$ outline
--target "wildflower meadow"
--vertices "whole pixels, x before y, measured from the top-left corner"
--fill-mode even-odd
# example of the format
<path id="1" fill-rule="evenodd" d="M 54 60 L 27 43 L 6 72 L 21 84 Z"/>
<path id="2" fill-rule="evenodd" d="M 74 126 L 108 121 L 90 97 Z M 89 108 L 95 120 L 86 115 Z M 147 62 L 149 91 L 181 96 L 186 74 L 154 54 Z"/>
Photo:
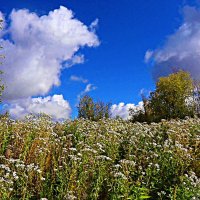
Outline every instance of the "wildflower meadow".
<path id="1" fill-rule="evenodd" d="M 167 121 L 163 120 L 159 123 L 133 123 L 119 119 L 103 119 L 96 122 L 82 119 L 78 119 L 61 123 L 55 123 L 48 116 L 42 115 L 38 116 L 28 115 L 25 120 L 15 121 L 10 119 L 6 116 L 2 116 L 0 120 L 0 199 L 5 200 L 25 199 L 60 200 L 86 199 L 95 200 L 114 200 L 123 199 L 138 200 L 142 199 L 161 200 L 167 199 L 174 200 L 187 200 L 200 199 L 200 119 L 196 118 L 192 119 L 176 120 Z"/>

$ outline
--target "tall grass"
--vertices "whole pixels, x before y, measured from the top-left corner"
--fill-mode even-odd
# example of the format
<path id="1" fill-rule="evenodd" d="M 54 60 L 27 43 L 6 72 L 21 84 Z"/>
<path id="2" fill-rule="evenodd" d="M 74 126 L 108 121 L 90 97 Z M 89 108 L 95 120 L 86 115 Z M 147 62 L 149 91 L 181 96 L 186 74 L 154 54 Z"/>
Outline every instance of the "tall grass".
<path id="1" fill-rule="evenodd" d="M 143 199 L 162 200 L 166 199 L 175 200 L 188 200 L 200 198 L 200 119 L 195 119 L 164 121 L 158 124 L 154 123 L 150 125 L 143 123 L 132 123 L 120 120 L 107 119 L 96 122 L 81 119 L 62 123 L 55 123 L 51 121 L 49 117 L 44 115 L 38 116 L 29 115 L 24 121 L 14 121 L 5 116 L 0 118 L 0 199 L 4 200 L 11 199 L 45 199 L 52 200 L 56 199 L 65 200 L 79 199 L 100 200 L 110 200 L 127 199 L 138 200 Z"/>

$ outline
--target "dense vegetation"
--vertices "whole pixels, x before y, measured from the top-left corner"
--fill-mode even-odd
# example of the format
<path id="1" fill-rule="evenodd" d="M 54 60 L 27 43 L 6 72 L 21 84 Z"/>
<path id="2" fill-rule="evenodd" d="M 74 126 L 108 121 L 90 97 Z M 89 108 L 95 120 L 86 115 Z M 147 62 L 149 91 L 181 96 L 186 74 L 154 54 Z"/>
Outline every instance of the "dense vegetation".
<path id="1" fill-rule="evenodd" d="M 160 77 L 156 84 L 156 89 L 150 93 L 149 97 L 143 96 L 143 108 L 137 109 L 134 108 L 129 110 L 130 116 L 130 120 L 133 122 L 149 122 L 147 123 L 156 122 L 160 122 L 163 118 L 168 120 L 177 118 L 182 119 L 188 116 L 192 117 L 200 115 L 200 81 L 194 81 L 188 72 L 180 70 L 165 77 Z M 99 119 L 108 118 L 110 117 L 110 103 L 96 102 L 89 96 L 85 94 L 80 100 L 78 107 L 78 118 L 82 118 L 87 119 L 94 121 L 98 121 Z"/>
<path id="2" fill-rule="evenodd" d="M 78 107 L 78 118 L 82 118 L 87 119 L 94 121 L 97 121 L 104 118 L 109 118 L 110 116 L 110 105 L 109 103 L 105 103 L 100 101 L 98 102 L 94 102 L 93 98 L 87 95 L 84 95 L 80 100 Z"/>
<path id="3" fill-rule="evenodd" d="M 199 81 L 194 81 L 188 72 L 180 70 L 165 77 L 160 77 L 156 84 L 156 90 L 150 93 L 149 97 L 143 97 L 144 110 L 140 110 L 136 112 L 131 109 L 130 112 L 132 122 L 138 121 L 143 122 L 158 122 L 164 119 L 168 119 L 166 120 L 178 118 L 182 119 L 186 116 L 192 117 L 200 114 L 199 110 L 200 94 L 200 87 Z"/>
<path id="4" fill-rule="evenodd" d="M 42 116 L 38 117 L 32 116 L 27 117 L 25 121 L 12 121 L 6 116 L 0 118 L 0 199 L 42 199 L 81 199 L 79 200 L 89 199 L 93 200 L 98 199 L 104 200 L 131 199 L 135 200 L 144 199 L 150 199 L 154 200 L 159 199 L 188 200 L 200 198 L 200 164 L 199 160 L 200 150 L 200 119 L 196 118 L 192 119 L 180 120 L 163 121 L 159 123 L 153 123 L 149 125 L 145 123 L 132 123 L 128 121 L 109 119 L 96 122 L 82 119 L 62 123 L 54 123 L 46 116 Z"/>

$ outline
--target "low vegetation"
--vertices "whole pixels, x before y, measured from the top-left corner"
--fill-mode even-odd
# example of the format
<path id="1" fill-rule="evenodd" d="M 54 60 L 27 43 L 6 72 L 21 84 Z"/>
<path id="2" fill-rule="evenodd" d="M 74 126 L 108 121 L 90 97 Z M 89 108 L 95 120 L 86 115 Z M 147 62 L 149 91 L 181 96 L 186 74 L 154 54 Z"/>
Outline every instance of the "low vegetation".
<path id="1" fill-rule="evenodd" d="M 49 117 L 44 115 L 38 116 L 29 115 L 24 121 L 14 121 L 9 119 L 8 116 L 1 116 L 0 122 L 0 199 L 4 200 L 25 199 L 46 199 L 50 200 L 57 199 L 61 200 L 66 199 L 70 200 L 74 199 L 109 200 L 127 199 L 138 200 L 142 199 L 161 200 L 167 199 L 174 200 L 191 200 L 200 198 L 200 119 L 196 118 L 191 119 L 164 121 L 157 123 L 145 124 L 147 123 L 133 123 L 117 119 L 102 119 L 97 122 L 84 119 L 79 119 L 62 123 L 55 123 L 51 121 Z"/>

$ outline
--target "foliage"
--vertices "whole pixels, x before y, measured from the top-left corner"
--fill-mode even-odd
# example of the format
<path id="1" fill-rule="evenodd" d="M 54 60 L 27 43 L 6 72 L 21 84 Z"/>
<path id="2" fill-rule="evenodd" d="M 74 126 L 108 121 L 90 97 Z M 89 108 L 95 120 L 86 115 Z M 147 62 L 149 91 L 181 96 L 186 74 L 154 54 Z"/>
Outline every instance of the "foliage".
<path id="1" fill-rule="evenodd" d="M 155 118 L 159 120 L 161 119 L 182 118 L 188 115 L 190 116 L 193 115 L 193 110 L 192 106 L 188 105 L 187 102 L 188 98 L 191 98 L 193 93 L 193 81 L 189 73 L 183 71 L 179 71 L 179 72 L 172 74 L 167 77 L 161 77 L 157 83 L 156 86 L 156 91 L 151 93 L 149 106 L 154 117 Z"/>
<path id="2" fill-rule="evenodd" d="M 195 113 L 195 103 L 193 100 L 193 96 L 194 86 L 193 81 L 189 73 L 183 71 L 179 71 L 166 77 L 161 77 L 156 84 L 156 90 L 149 95 L 151 96 L 147 99 L 143 98 L 144 108 L 144 112 L 136 113 L 136 115 L 131 112 L 132 117 L 132 121 L 138 121 L 157 122 L 162 119 L 183 118 L 186 116 L 193 116 Z"/>
<path id="3" fill-rule="evenodd" d="M 104 118 L 109 118 L 110 116 L 109 109 L 110 111 L 110 104 L 108 103 L 106 104 L 102 102 L 94 102 L 92 98 L 90 96 L 86 95 L 85 94 L 80 100 L 78 107 L 78 118 L 82 118 L 87 119 L 94 121 L 97 121 Z"/>
<path id="4" fill-rule="evenodd" d="M 139 108 L 138 109 L 134 108 L 130 108 L 129 111 L 130 121 L 134 123 L 137 122 L 148 122 L 152 121 L 148 118 L 152 117 L 148 115 L 147 108 L 148 101 L 145 97 L 145 96 L 142 95 L 143 105 L 143 109 Z"/>
<path id="5" fill-rule="evenodd" d="M 136 110 L 132 108 L 129 109 L 129 114 L 131 117 L 130 121 L 134 123 L 135 122 L 145 122 L 146 121 L 145 114 L 143 110 Z"/>
<path id="6" fill-rule="evenodd" d="M 41 116 L 37 117 L 32 115 L 27 117 L 25 121 L 14 121 L 5 116 L 0 117 L 0 199 L 4 200 L 25 199 L 55 199 L 106 200 L 128 199 L 133 200 L 149 199 L 152 200 L 188 200 L 200 198 L 200 165 L 199 161 L 200 149 L 200 119 L 196 118 L 192 119 L 182 120 L 163 121 L 160 123 L 153 123 L 149 125 L 144 123 L 132 123 L 127 121 L 110 119 L 102 119 L 96 122 L 90 120 L 80 119 L 64 123 L 54 123 L 46 116 Z"/>

